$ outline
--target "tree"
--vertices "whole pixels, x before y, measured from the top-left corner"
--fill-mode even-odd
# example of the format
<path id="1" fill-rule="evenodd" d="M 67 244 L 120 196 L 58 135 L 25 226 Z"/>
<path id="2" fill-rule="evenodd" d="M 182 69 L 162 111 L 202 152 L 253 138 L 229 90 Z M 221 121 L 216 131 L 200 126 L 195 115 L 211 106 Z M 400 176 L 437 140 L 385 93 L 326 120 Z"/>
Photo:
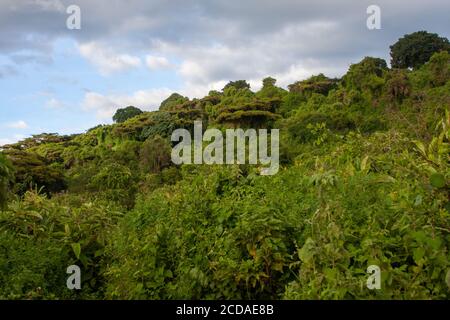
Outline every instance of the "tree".
<path id="1" fill-rule="evenodd" d="M 221 123 L 233 127 L 261 128 L 268 125 L 280 117 L 275 112 L 282 101 L 278 98 L 274 98 L 272 99 L 258 99 L 245 103 L 240 103 L 236 105 L 224 106 L 220 109 L 220 112 L 216 119 L 216 123 Z"/>
<path id="2" fill-rule="evenodd" d="M 231 81 L 224 87 L 222 91 L 224 91 L 229 88 L 232 87 L 233 87 L 238 90 L 241 89 L 250 89 L 250 84 L 246 83 L 248 82 L 244 80 L 238 80 L 236 81 Z"/>
<path id="3" fill-rule="evenodd" d="M 5 156 L 1 153 L 0 154 L 0 209 L 5 207 L 4 206 L 6 205 L 8 193 L 9 193 L 9 185 L 13 177 L 13 170 L 11 165 Z"/>
<path id="4" fill-rule="evenodd" d="M 163 101 L 161 103 L 159 110 L 162 111 L 166 111 L 170 110 L 174 107 L 182 104 L 189 101 L 189 98 L 183 96 L 177 93 L 173 93 L 167 98 Z"/>
<path id="5" fill-rule="evenodd" d="M 410 68 L 417 69 L 428 61 L 434 53 L 441 51 L 450 51 L 450 45 L 449 40 L 434 33 L 429 33 L 425 31 L 421 31 L 406 35 L 398 40 L 394 45 L 390 46 L 391 52 L 391 66 L 394 68 Z"/>
<path id="6" fill-rule="evenodd" d="M 171 162 L 171 147 L 168 141 L 160 136 L 157 135 L 146 140 L 143 144 L 141 148 L 140 157 L 140 162 L 141 168 L 144 172 L 148 173 L 149 172 L 153 173 L 160 172 L 164 168 L 170 166 Z"/>
<path id="7" fill-rule="evenodd" d="M 39 188 L 44 187 L 43 191 L 49 194 L 56 193 L 66 189 L 66 184 L 63 169 L 56 163 L 52 163 L 47 159 L 34 152 L 14 149 L 5 150 L 14 168 L 15 181 L 13 189 L 14 192 L 21 195 L 25 193 L 31 187 L 35 187 Z"/>
<path id="8" fill-rule="evenodd" d="M 353 90 L 355 92 L 364 94 L 368 93 L 373 96 L 379 95 L 384 84 L 384 76 L 387 71 L 387 64 L 385 60 L 379 58 L 369 57 L 365 57 L 361 62 L 351 65 L 347 74 L 343 77 L 342 82 L 343 86 L 350 92 Z"/>
<path id="9" fill-rule="evenodd" d="M 134 117 L 143 113 L 142 110 L 139 109 L 133 106 L 127 106 L 129 107 L 118 109 L 117 111 L 113 117 L 113 120 L 117 123 L 122 123 L 129 119 Z"/>
<path id="10" fill-rule="evenodd" d="M 441 53 L 436 53 L 432 56 L 427 64 L 426 70 L 427 68 L 430 73 L 430 81 L 433 86 L 440 86 L 445 85 L 446 82 L 450 80 L 450 53 L 446 51 L 439 52 Z"/>
<path id="11" fill-rule="evenodd" d="M 263 88 L 266 88 L 275 86 L 277 80 L 271 77 L 266 77 L 268 78 L 263 79 Z"/>
<path id="12" fill-rule="evenodd" d="M 327 77 L 321 73 L 321 74 L 314 76 L 302 81 L 298 81 L 288 86 L 289 91 L 292 93 L 297 93 L 306 98 L 310 98 L 313 93 L 327 95 L 330 90 L 337 88 L 337 79 L 332 79 Z"/>
<path id="13" fill-rule="evenodd" d="M 271 77 L 266 77 L 268 78 L 263 79 L 262 83 L 263 83 L 261 90 L 256 93 L 256 96 L 260 98 L 274 98 L 276 97 L 281 99 L 286 93 L 286 91 L 281 88 L 277 87 L 276 84 L 277 80 Z"/>
<path id="14" fill-rule="evenodd" d="M 402 102 L 402 100 L 410 95 L 411 91 L 411 85 L 406 70 L 398 69 L 394 69 L 388 74 L 386 86 L 387 94 L 390 102 L 396 102 L 394 101 Z"/>

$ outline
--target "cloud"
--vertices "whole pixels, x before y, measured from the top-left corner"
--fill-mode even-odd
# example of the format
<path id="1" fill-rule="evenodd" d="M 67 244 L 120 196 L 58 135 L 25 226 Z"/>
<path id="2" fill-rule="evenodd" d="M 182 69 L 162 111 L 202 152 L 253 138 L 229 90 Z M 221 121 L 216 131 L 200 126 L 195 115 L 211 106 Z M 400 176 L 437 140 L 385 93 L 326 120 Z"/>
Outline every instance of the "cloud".
<path id="1" fill-rule="evenodd" d="M 177 70 L 184 81 L 186 89 L 198 86 L 205 86 L 211 83 L 225 83 L 230 80 L 247 79 L 255 90 L 259 88 L 262 79 L 268 76 L 272 76 L 278 79 L 278 84 L 285 87 L 291 83 L 318 73 L 324 73 L 330 76 L 338 76 L 344 73 L 348 67 L 347 60 L 338 56 L 331 59 L 323 58 L 329 55 L 327 48 L 334 45 L 338 47 L 339 43 L 348 41 L 338 34 L 331 39 L 327 36 L 340 27 L 337 22 L 316 21 L 315 22 L 297 23 L 286 26 L 280 30 L 276 30 L 262 39 L 258 38 L 247 41 L 245 45 L 239 46 L 224 44 L 218 44 L 208 47 L 191 44 L 180 46 L 172 43 L 160 42 L 157 49 L 168 55 L 182 56 L 184 59 Z M 315 47 L 310 46 L 311 41 L 316 41 Z M 305 40 L 299 42 L 299 38 Z"/>
<path id="2" fill-rule="evenodd" d="M 60 0 L 35 0 L 30 2 L 35 4 L 43 10 L 45 11 L 49 11 L 64 12 L 66 8 Z"/>
<path id="3" fill-rule="evenodd" d="M 146 62 L 147 67 L 151 69 L 151 70 L 164 69 L 168 69 L 172 67 L 172 65 L 168 59 L 164 57 L 157 56 L 147 55 L 145 60 Z"/>
<path id="4" fill-rule="evenodd" d="M 0 138 L 0 147 L 6 145 L 15 143 L 22 140 L 26 138 L 26 136 L 24 135 L 17 134 L 12 137 L 8 138 Z"/>
<path id="5" fill-rule="evenodd" d="M 118 54 L 111 49 L 98 43 L 94 42 L 90 42 L 82 44 L 78 47 L 80 54 L 98 68 L 102 75 L 108 75 L 115 72 L 118 72 L 138 67 L 141 65 L 141 59 L 138 57 L 126 54 Z"/>
<path id="6" fill-rule="evenodd" d="M 116 2 L 112 6 L 109 0 L 77 0 L 82 12 L 82 30 L 78 33 L 66 29 L 65 22 L 67 15 L 63 9 L 72 4 L 73 0 L 2 0 L 2 9 L 0 13 L 0 53 L 16 53 L 21 50 L 32 50 L 52 55 L 52 43 L 63 37 L 73 38 L 79 45 L 80 53 L 105 75 L 138 67 L 143 63 L 139 57 L 152 52 L 143 62 L 152 70 L 170 68 L 170 63 L 165 57 L 169 56 L 181 62 L 179 72 L 188 87 L 193 82 L 200 81 L 202 85 L 212 82 L 242 78 L 255 79 L 274 74 L 293 74 L 294 70 L 302 70 L 298 75 L 309 74 L 316 69 L 316 61 L 325 66 L 322 70 L 343 73 L 350 62 L 355 62 L 367 54 L 387 58 L 389 45 L 405 33 L 425 29 L 448 36 L 450 27 L 447 13 L 450 9 L 450 2 L 443 0 L 431 0 L 426 3 L 420 0 L 400 1 L 379 0 L 376 4 L 381 7 L 383 30 L 369 31 L 366 26 L 366 9 L 373 1 L 333 0 L 310 1 L 298 0 L 251 0 L 236 2 L 225 0 L 210 1 L 194 0 L 189 1 L 181 0 L 166 1 L 160 0 Z M 31 57 L 16 57 L 19 62 Z M 36 60 L 45 63 L 45 59 Z"/>
<path id="7" fill-rule="evenodd" d="M 14 143 L 15 141 L 11 139 L 7 138 L 0 138 L 0 147 L 6 145 Z"/>
<path id="8" fill-rule="evenodd" d="M 94 111 L 99 119 L 111 119 L 117 109 L 132 105 L 147 111 L 157 110 L 161 102 L 170 95 L 173 91 L 167 88 L 140 90 L 128 95 L 105 95 L 95 92 L 89 92 L 85 94 L 82 104 L 82 108 L 87 111 Z"/>
<path id="9" fill-rule="evenodd" d="M 24 129 L 28 128 L 28 126 L 26 122 L 22 120 L 19 120 L 19 121 L 8 123 L 7 126 L 8 128 L 17 129 Z"/>
<path id="10" fill-rule="evenodd" d="M 55 53 L 53 49 L 58 40 L 68 38 L 78 44 L 78 53 L 106 76 L 145 66 L 152 70 L 167 69 L 175 74 L 179 93 L 191 97 L 200 97 L 212 89 L 220 89 L 230 80 L 247 79 L 254 90 L 258 89 L 264 77 L 272 76 L 278 79 L 278 84 L 283 86 L 321 72 L 329 76 L 341 76 L 350 65 L 368 55 L 388 58 L 390 45 L 404 34 L 424 29 L 449 37 L 450 23 L 448 17 L 450 2 L 446 0 L 418 0 L 402 1 L 380 0 L 375 3 L 381 7 L 382 30 L 369 31 L 366 26 L 367 7 L 374 3 L 370 0 L 326 0 L 316 1 L 294 0 L 248 0 L 239 2 L 226 0 L 207 1 L 201 0 L 147 0 L 122 1 L 98 0 L 76 0 L 82 11 L 82 30 L 76 31 L 66 29 L 66 7 L 74 4 L 74 0 L 0 0 L 0 58 L 5 58 L 6 66 L 0 66 L 0 79 L 12 74 L 25 63 L 50 63 Z M 134 78 L 126 86 L 128 93 L 101 92 L 99 88 L 83 95 L 83 109 L 94 111 L 99 118 L 110 118 L 116 109 L 131 104 L 146 110 L 152 110 L 173 91 L 156 80 L 151 84 L 144 86 Z M 84 78 L 84 71 L 73 75 L 81 86 L 100 88 L 118 88 L 112 77 L 103 85 L 90 78 Z M 46 101 L 47 107 L 57 107 L 64 103 L 56 99 Z"/>

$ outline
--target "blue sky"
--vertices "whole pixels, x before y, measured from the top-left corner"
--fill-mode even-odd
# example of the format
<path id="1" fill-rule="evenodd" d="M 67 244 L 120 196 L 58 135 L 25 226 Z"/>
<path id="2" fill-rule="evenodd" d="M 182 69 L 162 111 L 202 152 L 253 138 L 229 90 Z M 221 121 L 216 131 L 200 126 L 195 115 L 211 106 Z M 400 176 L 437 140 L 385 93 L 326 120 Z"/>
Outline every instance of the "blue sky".
<path id="1" fill-rule="evenodd" d="M 180 80 L 172 70 L 152 70 L 147 67 L 141 67 L 114 74 L 104 74 L 94 67 L 78 53 L 77 43 L 73 40 L 68 38 L 55 41 L 49 61 L 41 62 L 32 61 L 20 65 L 20 69 L 9 75 L 0 78 L 0 99 L 1 103 L 0 112 L 0 145 L 18 140 L 30 135 L 43 132 L 56 132 L 62 134 L 80 133 L 100 123 L 111 123 L 110 116 L 97 115 L 94 111 L 85 108 L 83 104 L 86 94 L 100 92 L 106 96 L 110 95 L 125 96 L 133 92 L 138 88 L 170 88 L 176 90 L 180 88 L 181 84 Z M 145 109 L 153 109 L 158 106 L 157 101 L 153 104 L 139 106 Z M 9 62 L 6 57 L 2 57 L 0 64 L 4 65 Z M 124 106 L 118 105 L 111 108 Z"/>
<path id="2" fill-rule="evenodd" d="M 111 117 L 118 108 L 133 105 L 144 110 L 156 110 L 162 100 L 175 91 L 192 98 L 204 96 L 211 89 L 219 90 L 230 80 L 247 79 L 256 91 L 264 77 L 274 76 L 282 87 L 321 72 L 329 76 L 341 76 L 354 63 L 366 56 L 375 56 L 389 60 L 389 46 L 406 33 L 424 30 L 450 37 L 450 2 L 446 0 L 373 1 L 331 0 L 312 1 L 294 0 L 247 0 L 243 1 L 217 0 L 145 0 L 0 0 L 0 145 L 14 142 L 32 134 L 55 132 L 62 134 L 79 133 L 100 123 L 111 123 Z M 367 6 L 377 4 L 381 10 L 381 30 L 369 30 L 366 26 Z M 81 8 L 81 30 L 70 30 L 66 27 L 67 7 L 74 4 Z"/>

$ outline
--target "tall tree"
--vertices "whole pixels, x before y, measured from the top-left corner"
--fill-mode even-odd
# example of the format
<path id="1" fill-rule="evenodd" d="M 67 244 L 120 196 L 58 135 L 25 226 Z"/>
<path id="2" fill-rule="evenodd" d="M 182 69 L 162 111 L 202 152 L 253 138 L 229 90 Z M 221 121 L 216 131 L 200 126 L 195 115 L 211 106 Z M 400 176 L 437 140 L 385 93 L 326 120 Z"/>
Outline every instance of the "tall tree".
<path id="1" fill-rule="evenodd" d="M 439 37 L 439 35 L 434 33 L 429 33 L 425 31 L 420 31 L 406 35 L 398 40 L 394 45 L 390 46 L 391 52 L 391 64 L 393 68 L 410 68 L 417 69 L 428 61 L 434 53 L 441 51 L 450 51 L 450 44 L 448 39 L 444 37 Z"/>
<path id="2" fill-rule="evenodd" d="M 117 111 L 113 117 L 113 120 L 117 123 L 122 123 L 129 119 L 134 117 L 143 113 L 142 110 L 139 109 L 133 106 L 127 106 L 129 107 L 118 109 Z"/>
<path id="3" fill-rule="evenodd" d="M 221 90 L 224 91 L 231 87 L 233 87 L 238 90 L 241 89 L 250 89 L 250 84 L 245 80 L 237 80 L 235 81 L 231 81 Z"/>
<path id="4" fill-rule="evenodd" d="M 170 110 L 177 106 L 187 102 L 189 101 L 189 98 L 183 96 L 177 93 L 173 93 L 167 98 L 163 101 L 161 103 L 159 110 L 164 111 Z"/>

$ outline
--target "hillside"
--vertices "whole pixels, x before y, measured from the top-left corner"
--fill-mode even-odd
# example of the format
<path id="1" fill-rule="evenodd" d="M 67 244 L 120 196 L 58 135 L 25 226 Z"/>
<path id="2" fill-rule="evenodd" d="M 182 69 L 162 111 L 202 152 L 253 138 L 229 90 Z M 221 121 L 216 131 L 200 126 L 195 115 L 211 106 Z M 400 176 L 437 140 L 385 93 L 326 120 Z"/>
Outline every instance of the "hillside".
<path id="1" fill-rule="evenodd" d="M 4 147 L 0 159 L 0 259 L 0 299 L 374 299 L 450 299 L 449 113 L 450 99 L 450 54 L 443 51 L 434 54 L 428 62 L 418 68 L 389 68 L 383 59 L 368 57 L 352 65 L 341 79 L 332 79 L 322 74 L 291 84 L 286 90 L 277 86 L 275 78 L 264 78 L 262 89 L 254 93 L 244 80 L 231 82 L 221 91 L 212 91 L 201 99 L 192 100 L 175 93 L 162 103 L 158 111 L 140 113 L 119 123 L 95 127 L 83 134 L 66 136 L 51 133 L 41 134 Z M 201 120 L 204 128 L 253 128 L 280 129 L 280 171 L 272 176 L 259 175 L 260 165 L 174 165 L 171 161 L 171 134 L 177 127 L 193 131 L 194 120 Z M 66 288 L 66 268 L 73 264 L 81 266 L 83 291 L 71 291 Z M 382 270 L 381 290 L 368 290 L 366 268 L 377 264 Z"/>

